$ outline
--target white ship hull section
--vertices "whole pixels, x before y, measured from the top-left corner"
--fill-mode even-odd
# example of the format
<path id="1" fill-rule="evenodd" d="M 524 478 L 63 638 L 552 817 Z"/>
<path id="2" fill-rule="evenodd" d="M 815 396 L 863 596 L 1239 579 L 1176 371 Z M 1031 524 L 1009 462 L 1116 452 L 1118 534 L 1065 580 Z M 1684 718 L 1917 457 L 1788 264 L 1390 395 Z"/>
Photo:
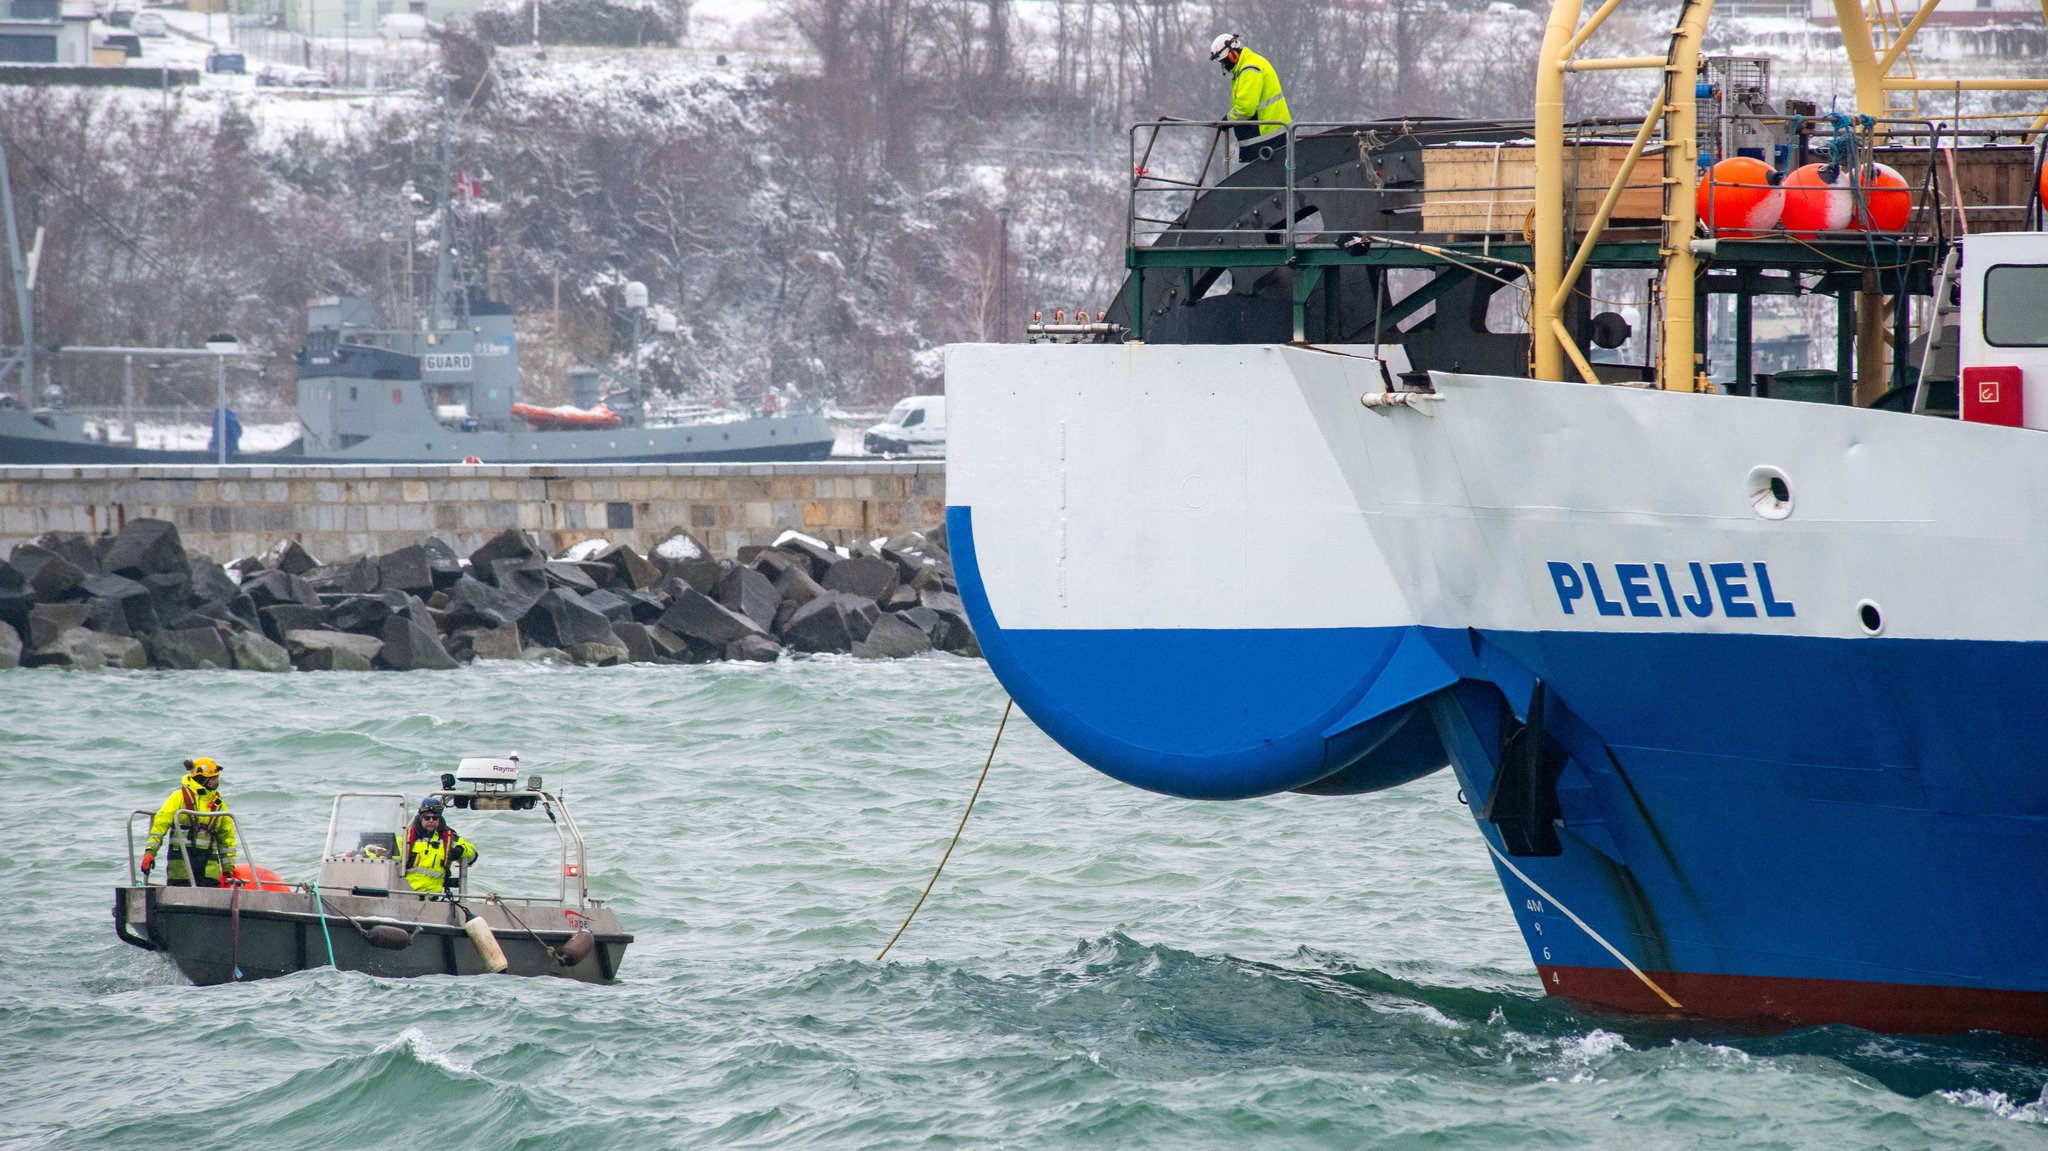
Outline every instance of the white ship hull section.
<path id="1" fill-rule="evenodd" d="M 948 472 L 950 504 L 972 511 L 979 571 L 994 615 L 1004 629 L 1315 628 L 1423 626 L 1511 631 L 1685 632 L 1864 637 L 1860 602 L 1873 601 L 1889 638 L 2048 640 L 2048 600 L 2035 585 L 2048 565 L 2048 443 L 2037 432 L 1833 406 L 1437 373 L 1438 402 L 1372 410 L 1360 398 L 1382 389 L 1378 361 L 1286 346 L 964 346 L 949 349 L 948 393 L 956 414 Z M 1554 563 L 1571 564 L 1582 590 L 1566 613 Z M 1772 602 L 1793 613 L 1768 614 L 1756 566 L 1763 564 Z M 1781 477 L 1786 500 L 1768 496 L 1769 476 Z"/>

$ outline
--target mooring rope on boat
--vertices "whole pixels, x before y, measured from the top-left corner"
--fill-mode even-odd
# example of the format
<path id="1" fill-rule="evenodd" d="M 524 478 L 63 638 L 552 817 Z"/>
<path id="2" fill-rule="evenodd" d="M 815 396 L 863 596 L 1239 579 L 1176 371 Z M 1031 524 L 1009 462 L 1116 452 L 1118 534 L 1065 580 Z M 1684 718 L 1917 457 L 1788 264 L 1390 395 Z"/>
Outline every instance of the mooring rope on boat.
<path id="1" fill-rule="evenodd" d="M 569 966 L 562 954 L 544 940 L 518 916 L 496 891 L 488 893 L 485 898 L 486 904 L 494 904 L 500 907 L 514 923 L 532 937 L 558 965 Z"/>
<path id="2" fill-rule="evenodd" d="M 1014 702 L 1013 698 L 1006 700 L 1005 708 L 980 775 L 950 842 L 920 897 L 894 935 L 877 956 L 877 962 L 882 961 L 904 933 L 932 890 L 952 852 L 957 845 L 987 776 Z"/>
<path id="3" fill-rule="evenodd" d="M 339 968 L 335 958 L 324 899 L 318 892 L 317 882 L 307 885 L 307 890 L 315 896 L 315 905 L 322 929 L 330 966 Z"/>

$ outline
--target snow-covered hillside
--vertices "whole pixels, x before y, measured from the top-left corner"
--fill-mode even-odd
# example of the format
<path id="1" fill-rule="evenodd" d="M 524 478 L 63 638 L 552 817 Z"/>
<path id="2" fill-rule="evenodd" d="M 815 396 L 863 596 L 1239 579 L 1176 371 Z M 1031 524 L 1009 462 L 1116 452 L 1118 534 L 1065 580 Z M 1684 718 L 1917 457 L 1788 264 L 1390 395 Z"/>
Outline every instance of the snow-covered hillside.
<path id="1" fill-rule="evenodd" d="M 868 407 L 935 386 L 944 343 L 1015 336 L 1034 308 L 1101 309 L 1119 288 L 1128 124 L 1164 115 L 1207 118 L 1222 112 L 1226 87 L 1202 53 L 1214 30 L 1236 30 L 1282 65 L 1296 118 L 1322 122 L 1391 115 L 1526 116 L 1541 10 L 1479 0 L 694 0 L 677 47 L 489 46 L 456 28 L 429 41 L 311 39 L 166 8 L 173 35 L 146 43 L 140 63 L 192 67 L 231 43 L 249 56 L 248 71 L 169 91 L 0 88 L 0 114 L 25 230 L 46 230 L 37 308 L 38 342 L 186 346 L 224 329 L 271 353 L 265 368 L 235 381 L 240 404 L 288 401 L 305 300 L 342 293 L 379 299 L 394 320 L 424 297 L 438 253 L 442 119 L 451 122 L 453 167 L 475 194 L 456 202 L 457 252 L 476 289 L 515 306 L 529 400 L 559 403 L 576 360 L 622 364 L 631 352 L 620 287 L 638 280 L 679 323 L 643 343 L 644 369 L 661 388 L 714 403 L 752 404 L 767 390 Z M 1833 33 L 1798 21 L 1722 21 L 1714 48 L 1779 55 L 1777 91 L 1827 102 L 1848 92 Z M 1648 95 L 1639 76 L 1608 72 L 1574 79 L 1572 113 L 1637 114 Z M 51 369 L 77 403 L 112 403 L 124 386 L 117 364 L 78 360 Z M 144 406 L 200 402 L 212 382 L 173 364 L 143 366 Z M 1619 15 L 1595 43 L 1621 55 L 1655 50 L 1670 14 Z M 1990 49 L 2007 67 L 2040 69 L 2038 36 L 2029 63 L 2001 40 Z M 1980 50 L 1982 32 L 1929 41 L 1957 52 Z"/>

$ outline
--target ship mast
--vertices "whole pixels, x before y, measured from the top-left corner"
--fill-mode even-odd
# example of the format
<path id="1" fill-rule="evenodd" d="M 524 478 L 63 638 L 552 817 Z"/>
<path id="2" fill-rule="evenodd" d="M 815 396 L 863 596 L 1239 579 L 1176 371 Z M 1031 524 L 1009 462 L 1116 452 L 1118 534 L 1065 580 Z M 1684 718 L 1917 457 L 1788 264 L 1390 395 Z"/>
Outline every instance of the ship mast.
<path id="1" fill-rule="evenodd" d="M 21 400 L 25 405 L 34 406 L 35 353 L 33 295 L 34 255 L 25 258 L 20 243 L 7 159 L 5 134 L 0 132 L 0 217 L 4 217 L 11 279 L 21 341 L 18 349 L 0 360 L 0 381 L 4 381 L 10 371 L 18 371 L 22 386 Z M 36 247 L 40 250 L 40 228 Z"/>
<path id="2" fill-rule="evenodd" d="M 443 76 L 441 82 L 442 112 L 439 186 L 441 199 L 435 279 L 430 304 L 429 332 L 437 334 L 454 327 L 458 309 L 451 297 L 454 291 L 453 239 L 454 174 L 452 156 L 452 119 L 447 77 Z"/>

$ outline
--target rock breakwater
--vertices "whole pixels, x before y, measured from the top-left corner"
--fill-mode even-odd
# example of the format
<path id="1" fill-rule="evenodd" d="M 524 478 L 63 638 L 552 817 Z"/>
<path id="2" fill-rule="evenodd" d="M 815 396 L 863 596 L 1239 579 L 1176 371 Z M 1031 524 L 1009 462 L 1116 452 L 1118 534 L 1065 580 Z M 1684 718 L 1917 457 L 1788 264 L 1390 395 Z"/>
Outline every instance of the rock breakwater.
<path id="1" fill-rule="evenodd" d="M 592 539 L 551 557 L 524 532 L 507 529 L 463 558 L 436 536 L 383 555 L 359 555 L 323 563 L 292 540 L 227 563 L 185 550 L 174 523 L 139 518 L 116 534 L 48 533 L 15 547 L 0 568 L 0 667 L 304 670 L 444 669 L 477 659 L 548 660 L 602 666 L 623 663 L 698 663 L 724 659 L 771 661 L 793 653 L 841 653 L 893 659 L 933 651 L 980 655 L 955 584 L 943 528 L 842 548 L 790 531 L 770 546 L 745 546 L 733 558 L 714 558 L 688 533 L 676 532 L 645 556 L 628 545 Z"/>

